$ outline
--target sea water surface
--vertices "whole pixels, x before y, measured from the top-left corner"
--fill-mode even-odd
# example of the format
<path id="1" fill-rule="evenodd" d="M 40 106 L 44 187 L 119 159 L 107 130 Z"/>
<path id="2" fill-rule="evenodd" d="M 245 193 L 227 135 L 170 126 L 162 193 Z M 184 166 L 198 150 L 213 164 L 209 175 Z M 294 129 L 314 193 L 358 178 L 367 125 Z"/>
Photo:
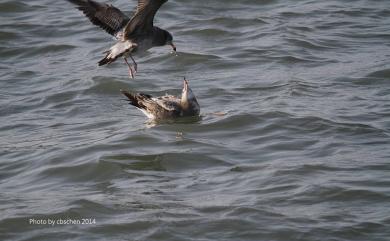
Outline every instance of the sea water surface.
<path id="1" fill-rule="evenodd" d="M 212 1 L 170 0 L 158 11 L 155 24 L 172 32 L 178 52 L 176 57 L 168 46 L 156 48 L 135 57 L 138 62 L 138 72 L 134 80 L 130 80 L 123 59 L 109 66 L 98 67 L 97 63 L 114 41 L 111 36 L 90 23 L 73 5 L 66 1 L 32 0 L 0 0 L 0 240 L 200 240 L 204 241 L 225 240 L 288 240 L 381 241 L 390 240 L 390 1 L 386 0 L 317 0 L 218 0 Z M 201 105 L 201 119 L 168 123 L 149 123 L 141 112 L 129 105 L 118 90 L 123 89 L 157 95 L 181 93 L 183 75 L 187 78 Z M 136 5 L 136 0 L 117 0 L 109 2 L 130 14 Z"/>

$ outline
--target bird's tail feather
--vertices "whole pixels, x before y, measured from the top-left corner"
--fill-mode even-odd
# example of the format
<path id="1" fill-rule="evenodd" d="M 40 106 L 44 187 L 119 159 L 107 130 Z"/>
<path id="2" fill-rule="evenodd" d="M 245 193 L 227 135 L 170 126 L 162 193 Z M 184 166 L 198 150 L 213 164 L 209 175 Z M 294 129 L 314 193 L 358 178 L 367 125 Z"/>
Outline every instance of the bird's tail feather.
<path id="1" fill-rule="evenodd" d="M 113 62 L 119 57 L 123 56 L 123 53 L 122 53 L 115 55 L 110 51 L 112 50 L 110 50 L 103 52 L 107 55 L 105 57 L 98 62 L 99 67 L 100 66 L 112 63 Z"/>
<path id="2" fill-rule="evenodd" d="M 80 5 L 86 2 L 87 1 L 79 0 L 67 0 L 70 2 L 74 4 Z"/>
<path id="3" fill-rule="evenodd" d="M 109 50 L 106 54 L 106 56 L 98 62 L 99 67 L 100 66 L 112 63 L 116 58 L 112 59 L 114 58 L 110 58 L 110 54 Z"/>
<path id="4" fill-rule="evenodd" d="M 129 92 L 124 90 L 120 90 L 122 94 L 126 96 L 128 99 L 131 105 L 133 105 L 137 107 L 140 107 L 138 103 L 138 99 L 137 99 L 136 95 L 133 94 Z"/>
<path id="5" fill-rule="evenodd" d="M 128 99 L 131 105 L 132 105 L 141 109 L 146 109 L 145 103 L 144 105 L 145 100 L 153 98 L 152 97 L 152 96 L 145 94 L 141 93 L 133 94 L 129 92 L 124 90 L 120 90 L 122 94 L 126 96 Z"/>

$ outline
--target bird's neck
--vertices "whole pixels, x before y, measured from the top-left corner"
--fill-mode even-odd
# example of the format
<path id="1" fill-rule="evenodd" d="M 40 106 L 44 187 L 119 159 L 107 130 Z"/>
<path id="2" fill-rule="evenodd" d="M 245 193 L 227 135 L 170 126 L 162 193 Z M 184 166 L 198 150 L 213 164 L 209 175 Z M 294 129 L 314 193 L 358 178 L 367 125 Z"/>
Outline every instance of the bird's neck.
<path id="1" fill-rule="evenodd" d="M 190 108 L 190 104 L 188 100 L 187 99 L 183 99 L 182 97 L 180 104 L 183 110 L 189 109 Z"/>
<path id="2" fill-rule="evenodd" d="M 199 110 L 199 106 L 196 100 L 190 101 L 187 99 L 182 99 L 180 104 L 182 108 L 182 111 L 184 114 L 187 113 L 197 112 Z"/>

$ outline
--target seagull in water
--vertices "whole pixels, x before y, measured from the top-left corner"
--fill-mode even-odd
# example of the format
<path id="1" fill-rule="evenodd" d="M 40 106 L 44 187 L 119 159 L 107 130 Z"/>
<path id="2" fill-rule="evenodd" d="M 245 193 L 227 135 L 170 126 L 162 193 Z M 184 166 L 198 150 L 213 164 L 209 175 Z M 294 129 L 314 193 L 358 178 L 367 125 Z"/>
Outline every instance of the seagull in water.
<path id="1" fill-rule="evenodd" d="M 130 104 L 134 106 L 140 110 L 149 118 L 153 120 L 157 120 L 170 119 L 179 117 L 194 116 L 198 116 L 200 112 L 200 107 L 195 96 L 190 88 L 186 79 L 184 79 L 184 84 L 181 97 L 169 95 L 158 97 L 152 97 L 151 95 L 140 93 L 133 94 L 127 91 L 121 90 L 122 94 L 124 94 L 129 100 Z"/>
<path id="2" fill-rule="evenodd" d="M 145 51 L 153 47 L 159 46 L 170 45 L 175 53 L 176 49 L 174 44 L 172 35 L 167 31 L 153 25 L 154 16 L 158 10 L 167 0 L 138 0 L 138 4 L 135 13 L 131 19 L 117 8 L 111 5 L 90 0 L 67 0 L 78 6 L 77 8 L 83 12 L 90 21 L 112 35 L 117 39 L 117 43 L 111 47 L 108 51 L 104 52 L 106 56 L 98 62 L 98 66 L 109 64 L 113 62 L 119 57 L 123 57 L 128 66 L 130 78 L 134 78 L 134 75 L 137 71 L 137 64 L 132 56 L 133 53 Z M 131 59 L 134 65 L 133 66 L 128 63 L 127 58 Z"/>

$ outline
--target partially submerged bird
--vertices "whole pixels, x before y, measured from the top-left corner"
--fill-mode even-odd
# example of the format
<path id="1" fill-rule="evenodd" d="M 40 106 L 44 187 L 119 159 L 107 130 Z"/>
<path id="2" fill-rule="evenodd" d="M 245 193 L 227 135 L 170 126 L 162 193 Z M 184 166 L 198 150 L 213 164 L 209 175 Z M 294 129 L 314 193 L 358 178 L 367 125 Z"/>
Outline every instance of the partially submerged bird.
<path id="1" fill-rule="evenodd" d="M 117 39 L 117 43 L 108 50 L 105 57 L 97 63 L 99 66 L 112 63 L 119 57 L 123 56 L 129 70 L 130 77 L 134 79 L 134 75 L 137 71 L 137 64 L 131 54 L 141 51 L 145 51 L 153 47 L 159 46 L 170 45 L 175 53 L 176 49 L 174 44 L 172 35 L 167 31 L 153 25 L 154 16 L 158 10 L 167 0 L 138 0 L 138 4 L 135 13 L 131 19 L 117 8 L 111 5 L 90 0 L 67 0 L 72 3 L 78 5 L 78 9 L 82 11 L 89 19 L 92 23 L 100 27 Z M 130 65 L 126 59 L 130 57 L 134 65 Z"/>
<path id="2" fill-rule="evenodd" d="M 170 119 L 179 117 L 194 116 L 198 116 L 200 112 L 200 107 L 195 96 L 190 88 L 186 79 L 184 79 L 183 88 L 181 97 L 169 95 L 158 97 L 153 97 L 149 95 L 141 93 L 136 93 L 134 94 L 127 91 L 121 90 L 121 91 L 129 100 L 131 105 L 135 106 L 145 114 L 148 118 L 156 120 Z"/>

